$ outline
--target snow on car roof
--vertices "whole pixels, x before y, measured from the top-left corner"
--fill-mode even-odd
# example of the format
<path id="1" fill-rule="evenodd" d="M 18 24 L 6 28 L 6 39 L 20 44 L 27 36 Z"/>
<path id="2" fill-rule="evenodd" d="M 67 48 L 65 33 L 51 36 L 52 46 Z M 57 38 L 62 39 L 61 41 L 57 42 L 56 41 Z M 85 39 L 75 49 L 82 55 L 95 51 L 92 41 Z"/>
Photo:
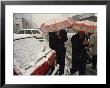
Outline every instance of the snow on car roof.
<path id="1" fill-rule="evenodd" d="M 37 28 L 35 29 L 20 29 L 23 30 L 36 30 L 42 32 L 42 31 Z"/>
<path id="2" fill-rule="evenodd" d="M 27 35 L 23 34 L 15 34 L 14 32 L 14 40 L 24 38 L 30 38 L 34 37 L 30 34 L 25 34 Z"/>
<path id="3" fill-rule="evenodd" d="M 23 30 L 39 30 L 37 29 L 20 29 Z"/>

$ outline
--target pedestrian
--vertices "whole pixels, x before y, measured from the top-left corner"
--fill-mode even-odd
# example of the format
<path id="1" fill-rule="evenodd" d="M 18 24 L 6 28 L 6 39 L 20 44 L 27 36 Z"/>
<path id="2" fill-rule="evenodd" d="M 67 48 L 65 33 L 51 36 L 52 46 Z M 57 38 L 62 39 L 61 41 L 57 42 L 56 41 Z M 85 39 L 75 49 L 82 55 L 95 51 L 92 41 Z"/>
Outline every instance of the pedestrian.
<path id="1" fill-rule="evenodd" d="M 71 72 L 71 74 L 73 74 L 78 71 L 79 71 L 79 75 L 84 75 L 86 70 L 86 61 L 87 57 L 86 59 L 86 53 L 85 46 L 88 45 L 88 41 L 86 40 L 84 39 L 86 39 L 85 32 L 83 31 L 79 31 L 77 34 L 73 35 L 71 39 L 72 47 L 72 69 L 70 70 Z"/>
<path id="2" fill-rule="evenodd" d="M 95 33 L 90 36 L 90 41 L 89 46 L 91 47 L 92 55 L 92 69 L 95 70 L 96 70 L 97 60 L 97 33 Z"/>
<path id="3" fill-rule="evenodd" d="M 53 49 L 57 52 L 56 53 L 56 63 L 59 64 L 59 75 L 60 75 L 64 74 L 65 60 L 66 50 L 64 42 L 68 41 L 67 40 L 67 34 L 66 30 L 63 30 L 63 29 L 58 32 L 53 33 L 54 36 L 52 40 L 52 37 L 48 37 L 50 38 L 48 39 L 52 41 L 49 41 L 52 48 Z M 50 43 L 55 42 L 52 44 Z M 54 47 L 55 48 L 53 48 L 53 47 Z"/>

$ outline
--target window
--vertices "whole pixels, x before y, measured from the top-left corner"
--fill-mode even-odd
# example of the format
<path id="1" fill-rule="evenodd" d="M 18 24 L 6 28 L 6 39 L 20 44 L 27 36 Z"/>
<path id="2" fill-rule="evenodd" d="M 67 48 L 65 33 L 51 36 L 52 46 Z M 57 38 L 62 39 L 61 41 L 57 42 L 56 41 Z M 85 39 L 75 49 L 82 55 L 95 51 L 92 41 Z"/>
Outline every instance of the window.
<path id="1" fill-rule="evenodd" d="M 35 34 L 39 34 L 41 33 L 37 30 L 32 30 L 32 33 Z"/>
<path id="2" fill-rule="evenodd" d="M 20 30 L 17 34 L 24 34 L 24 30 Z"/>
<path id="3" fill-rule="evenodd" d="M 25 34 L 32 34 L 31 30 L 25 30 Z"/>
<path id="4" fill-rule="evenodd" d="M 39 40 L 40 42 L 44 42 L 44 40 Z"/>

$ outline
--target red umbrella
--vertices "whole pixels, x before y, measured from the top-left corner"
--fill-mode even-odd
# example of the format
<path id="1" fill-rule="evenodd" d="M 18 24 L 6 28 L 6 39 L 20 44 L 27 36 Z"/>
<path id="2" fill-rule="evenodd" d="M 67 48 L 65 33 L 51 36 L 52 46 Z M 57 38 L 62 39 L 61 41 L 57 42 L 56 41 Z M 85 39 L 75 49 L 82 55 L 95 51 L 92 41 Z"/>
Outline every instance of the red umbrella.
<path id="1" fill-rule="evenodd" d="M 48 33 L 46 32 L 51 32 L 61 30 L 59 29 L 70 27 L 72 24 L 72 22 L 70 18 L 65 18 L 59 17 L 61 18 L 52 19 L 44 23 L 40 26 L 40 30 L 43 30 L 41 31 Z"/>
<path id="2" fill-rule="evenodd" d="M 90 25 L 88 21 L 76 21 L 76 23 L 75 21 L 71 27 L 73 30 L 81 31 L 82 29 L 82 31 L 91 32 L 93 33 L 96 32 L 97 27 L 96 24 L 96 23 L 93 22 L 94 23 L 92 24 L 92 21 L 91 23 L 90 21 Z M 95 24 L 95 25 L 93 25 L 93 24 Z M 85 23 L 84 24 L 84 22 L 85 22 Z M 88 23 L 87 24 L 87 22 L 88 22 Z"/>

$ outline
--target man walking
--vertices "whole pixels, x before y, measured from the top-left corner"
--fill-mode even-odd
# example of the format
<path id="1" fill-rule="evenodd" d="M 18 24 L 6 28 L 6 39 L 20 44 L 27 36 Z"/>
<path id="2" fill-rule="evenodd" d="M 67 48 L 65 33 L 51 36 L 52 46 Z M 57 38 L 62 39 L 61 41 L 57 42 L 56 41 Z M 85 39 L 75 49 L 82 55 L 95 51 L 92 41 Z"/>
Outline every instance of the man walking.
<path id="1" fill-rule="evenodd" d="M 79 31 L 77 34 L 73 35 L 71 40 L 72 46 L 72 65 L 71 74 L 73 74 L 78 71 L 79 71 L 79 75 L 84 75 L 86 70 L 86 58 L 87 60 L 86 56 L 86 52 L 85 47 L 88 43 L 85 39 L 85 32 L 83 31 Z"/>
<path id="2" fill-rule="evenodd" d="M 52 45 L 52 49 L 54 49 L 56 52 L 56 60 L 57 58 L 56 63 L 59 64 L 60 68 L 59 66 L 59 75 L 60 75 L 64 74 L 65 60 L 66 50 L 64 42 L 68 41 L 67 40 L 67 34 L 66 30 L 60 30 L 60 31 L 53 34 L 54 35 L 55 35 L 52 40 L 51 38 L 53 37 L 49 37 L 50 39 L 48 39 L 53 41 L 50 42 L 49 40 L 50 43 L 54 42 L 55 43 L 49 45 Z M 53 47 L 54 47 L 55 48 L 53 48 Z"/>
<path id="3" fill-rule="evenodd" d="M 91 35 L 90 38 L 90 43 L 89 44 L 91 48 L 92 54 L 92 69 L 95 70 L 96 70 L 97 60 L 97 33 L 95 33 Z"/>

